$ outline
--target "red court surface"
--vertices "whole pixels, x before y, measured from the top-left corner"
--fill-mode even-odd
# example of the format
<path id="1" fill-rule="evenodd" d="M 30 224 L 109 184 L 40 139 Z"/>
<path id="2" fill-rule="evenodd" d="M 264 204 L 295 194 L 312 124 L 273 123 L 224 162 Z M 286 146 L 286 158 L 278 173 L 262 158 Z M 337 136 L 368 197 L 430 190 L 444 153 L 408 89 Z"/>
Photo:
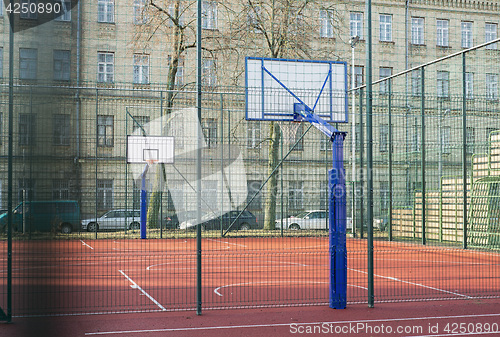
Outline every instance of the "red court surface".
<path id="1" fill-rule="evenodd" d="M 376 304 L 374 309 L 361 304 L 351 305 L 345 310 L 336 310 L 323 306 L 227 310 L 212 310 L 203 312 L 201 316 L 192 311 L 139 314 L 89 315 L 42 318 L 18 318 L 11 324 L 0 324 L 0 336 L 11 337 L 80 337 L 101 336 L 146 337 L 161 336 L 190 337 L 287 336 L 430 336 L 500 336 L 500 300 L 468 300 L 392 303 Z"/>

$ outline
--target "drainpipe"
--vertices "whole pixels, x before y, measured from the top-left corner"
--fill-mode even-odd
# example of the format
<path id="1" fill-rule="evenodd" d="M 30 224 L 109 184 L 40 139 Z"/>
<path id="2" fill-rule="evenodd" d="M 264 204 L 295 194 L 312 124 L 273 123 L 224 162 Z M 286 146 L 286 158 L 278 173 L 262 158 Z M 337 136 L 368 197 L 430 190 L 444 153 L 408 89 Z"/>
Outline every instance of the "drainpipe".
<path id="1" fill-rule="evenodd" d="M 76 59 L 77 57 L 76 64 L 76 86 L 77 88 L 75 97 L 76 99 L 76 153 L 75 164 L 80 158 L 80 111 L 81 107 L 80 100 L 80 79 L 81 45 L 80 47 L 81 41 L 81 1 L 78 1 L 77 8 L 77 40 L 76 44 L 77 52 Z"/>

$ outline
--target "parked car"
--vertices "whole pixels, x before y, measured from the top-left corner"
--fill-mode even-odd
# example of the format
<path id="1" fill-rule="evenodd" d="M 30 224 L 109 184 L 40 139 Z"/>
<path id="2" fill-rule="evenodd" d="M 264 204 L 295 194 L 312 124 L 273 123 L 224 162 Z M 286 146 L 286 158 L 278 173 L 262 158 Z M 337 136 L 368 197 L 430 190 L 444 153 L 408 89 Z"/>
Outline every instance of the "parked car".
<path id="1" fill-rule="evenodd" d="M 295 216 L 283 219 L 283 228 L 286 229 L 298 230 L 299 229 L 329 229 L 329 216 L 328 211 L 322 210 L 310 210 L 299 213 Z M 346 221 L 346 230 L 352 230 L 352 218 L 347 216 Z M 281 229 L 281 219 L 277 219 L 275 222 L 275 228 Z"/>
<path id="2" fill-rule="evenodd" d="M 281 224 L 283 221 L 283 228 L 286 229 L 298 230 L 301 229 L 328 229 L 329 221 L 328 216 L 328 211 L 322 210 L 308 210 L 291 217 L 283 219 L 277 219 L 275 222 L 275 229 L 281 229 Z"/>
<path id="3" fill-rule="evenodd" d="M 43 232 L 60 231 L 63 233 L 68 234 L 77 229 L 80 219 L 80 209 L 77 201 L 67 200 L 54 200 L 52 201 L 33 201 L 21 202 L 16 208 L 12 210 L 12 225 L 14 231 L 27 232 Z M 6 229 L 8 220 L 8 214 L 6 210 L 0 217 L 0 228 L 3 233 Z"/>
<path id="4" fill-rule="evenodd" d="M 111 210 L 103 214 L 101 217 L 97 218 L 86 219 L 81 221 L 81 226 L 82 230 L 92 232 L 98 230 L 111 230 L 140 229 L 140 210 L 127 210 L 119 209 L 117 210 Z"/>
<path id="5" fill-rule="evenodd" d="M 255 229 L 258 227 L 257 220 L 254 214 L 246 210 L 236 219 L 240 212 L 241 211 L 231 211 L 224 214 L 222 216 L 216 217 L 212 214 L 208 214 L 203 216 L 201 225 L 203 230 L 221 230 L 221 220 L 222 222 L 222 229 L 227 230 L 232 223 L 236 220 L 234 224 L 231 228 L 231 230 L 246 230 Z M 180 225 L 180 229 L 187 229 L 196 227 L 196 219 L 192 219 L 182 222 Z"/>

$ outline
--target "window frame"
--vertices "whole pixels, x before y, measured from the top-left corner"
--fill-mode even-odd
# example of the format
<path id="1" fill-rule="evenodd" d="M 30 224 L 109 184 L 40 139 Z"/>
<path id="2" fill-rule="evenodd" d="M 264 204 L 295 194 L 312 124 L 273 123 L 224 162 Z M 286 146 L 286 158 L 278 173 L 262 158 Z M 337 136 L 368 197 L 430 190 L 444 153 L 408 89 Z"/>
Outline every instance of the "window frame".
<path id="1" fill-rule="evenodd" d="M 379 17 L 379 30 L 380 30 L 379 34 L 379 38 L 381 42 L 392 42 L 392 15 L 390 14 L 380 14 Z M 385 18 L 390 20 L 386 21 L 382 19 Z"/>
<path id="2" fill-rule="evenodd" d="M 446 48 L 449 47 L 449 20 L 445 19 L 436 19 L 436 44 L 438 47 L 442 47 Z"/>
<path id="3" fill-rule="evenodd" d="M 425 45 L 425 19 L 421 17 L 412 17 L 411 20 L 411 44 L 414 45 Z"/>
<path id="4" fill-rule="evenodd" d="M 471 21 L 461 21 L 461 47 L 464 48 L 471 48 L 473 45 L 473 22 Z"/>
<path id="5" fill-rule="evenodd" d="M 114 16 L 115 9 L 114 0 L 98 0 L 97 3 L 98 8 L 97 11 L 97 20 L 99 23 L 103 23 L 114 24 L 115 22 L 115 14 Z"/>
<path id="6" fill-rule="evenodd" d="M 71 50 L 53 50 L 53 79 L 57 81 L 70 81 L 71 73 Z M 61 57 L 59 56 L 64 55 L 68 57 Z M 59 66 L 60 70 L 57 70 Z"/>
<path id="7" fill-rule="evenodd" d="M 359 39 L 363 40 L 363 12 L 350 12 L 350 22 L 349 26 L 350 30 L 350 36 L 352 37 L 359 36 Z"/>
<path id="8" fill-rule="evenodd" d="M 115 53 L 106 51 L 99 51 L 97 58 L 97 83 L 114 83 L 114 73 Z M 104 57 L 104 60 L 100 61 L 100 56 Z M 108 60 L 108 57 L 111 57 L 111 61 Z M 102 71 L 100 70 L 102 66 Z M 108 70 L 111 69 L 111 71 Z"/>

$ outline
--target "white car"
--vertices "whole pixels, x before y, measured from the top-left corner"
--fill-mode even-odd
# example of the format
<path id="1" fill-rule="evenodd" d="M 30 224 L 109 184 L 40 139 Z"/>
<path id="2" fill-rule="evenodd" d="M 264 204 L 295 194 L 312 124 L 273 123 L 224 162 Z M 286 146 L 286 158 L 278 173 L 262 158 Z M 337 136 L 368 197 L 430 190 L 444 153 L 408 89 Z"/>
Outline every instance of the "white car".
<path id="1" fill-rule="evenodd" d="M 97 230 L 115 230 L 136 229 L 140 229 L 140 210 L 110 210 L 102 215 L 101 217 L 97 218 L 86 219 L 81 221 L 81 227 L 83 231 L 93 232 Z"/>
<path id="2" fill-rule="evenodd" d="M 277 219 L 275 222 L 275 229 L 281 229 L 281 224 L 283 221 L 283 228 L 286 229 L 298 230 L 301 229 L 328 229 L 329 222 L 328 215 L 328 211 L 322 210 L 312 210 L 308 211 L 305 211 L 294 216 L 288 218 L 282 219 Z"/>
<path id="3" fill-rule="evenodd" d="M 320 210 L 313 210 L 311 211 L 305 211 L 295 216 L 290 217 L 283 220 L 283 228 L 286 229 L 298 230 L 299 229 L 329 229 L 329 218 L 328 211 Z M 348 217 L 346 220 L 346 230 L 352 230 L 352 218 Z M 281 229 L 281 219 L 275 220 L 275 228 Z"/>

